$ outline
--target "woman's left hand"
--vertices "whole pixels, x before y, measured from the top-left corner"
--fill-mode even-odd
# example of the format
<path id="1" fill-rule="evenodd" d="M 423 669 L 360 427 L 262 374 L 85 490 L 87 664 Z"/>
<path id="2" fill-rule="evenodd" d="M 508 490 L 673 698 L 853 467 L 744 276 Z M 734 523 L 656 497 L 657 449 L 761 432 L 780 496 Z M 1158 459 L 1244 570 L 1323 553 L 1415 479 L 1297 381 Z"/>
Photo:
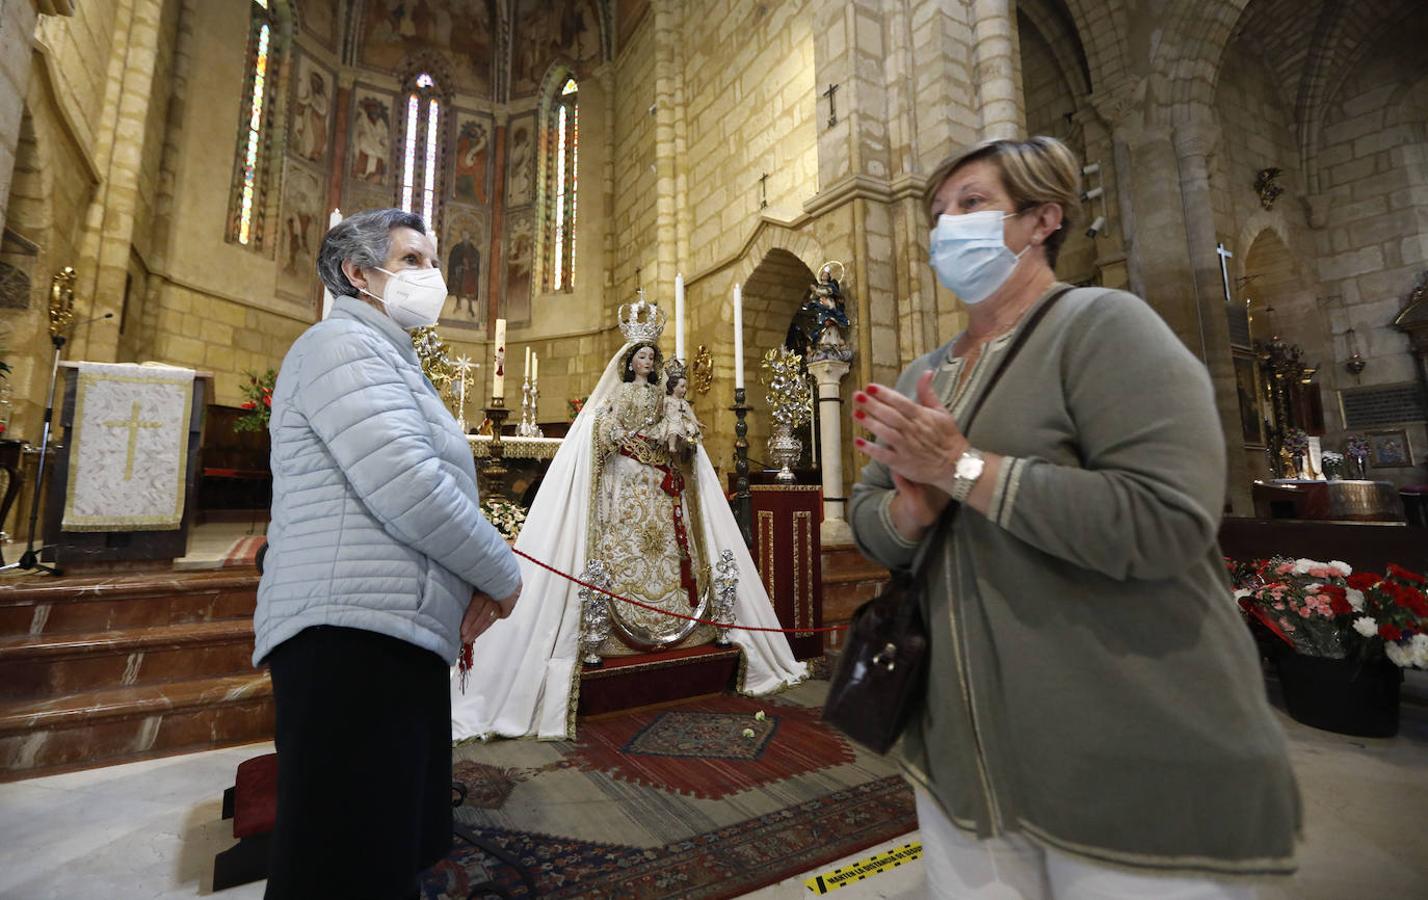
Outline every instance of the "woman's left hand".
<path id="1" fill-rule="evenodd" d="M 498 602 L 482 592 L 474 592 L 464 616 L 460 628 L 461 643 L 466 644 L 471 643 L 498 620 L 505 617 L 506 613 Z"/>
<path id="2" fill-rule="evenodd" d="M 876 444 L 861 438 L 855 439 L 855 447 L 871 458 L 887 465 L 892 472 L 911 482 L 933 485 L 948 484 L 952 478 L 958 458 L 968 449 L 969 443 L 932 389 L 933 372 L 928 371 L 917 380 L 916 401 L 905 397 L 892 388 L 872 383 L 854 395 L 855 409 L 853 415 L 855 423 L 867 428 L 877 439 Z"/>

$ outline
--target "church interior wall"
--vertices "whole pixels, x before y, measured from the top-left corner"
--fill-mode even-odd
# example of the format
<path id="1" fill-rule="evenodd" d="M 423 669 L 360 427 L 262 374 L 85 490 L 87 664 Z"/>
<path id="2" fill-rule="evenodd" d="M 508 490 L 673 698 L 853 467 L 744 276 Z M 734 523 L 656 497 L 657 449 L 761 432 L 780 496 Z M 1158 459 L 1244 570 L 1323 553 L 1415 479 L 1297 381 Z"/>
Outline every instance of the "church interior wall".
<path id="1" fill-rule="evenodd" d="M 1048 39 L 1024 16 L 1019 16 L 1019 45 L 1027 134 L 1052 136 L 1066 143 L 1084 167 L 1088 159 L 1084 128 L 1076 116 L 1079 108 L 1076 95 Z M 1084 283 L 1098 279 L 1096 239 L 1086 236 L 1085 230 L 1099 203 L 1083 206 L 1080 218 L 1074 228 L 1070 228 L 1060 251 L 1056 269 L 1058 278 L 1073 284 Z M 1103 162 L 1103 170 L 1110 168 Z"/>
<path id="2" fill-rule="evenodd" d="M 1428 65 L 1422 58 L 1420 37 L 1428 27 L 1428 10 L 1419 10 L 1413 22 L 1386 35 L 1335 93 L 1325 117 L 1318 150 L 1324 226 L 1315 231 L 1318 252 L 1317 271 L 1329 302 L 1334 384 L 1341 388 L 1414 382 L 1418 377 L 1406 335 L 1391 326 L 1415 282 L 1428 267 Z M 1403 423 L 1419 462 L 1428 454 L 1428 424 Z M 1356 378 L 1342 368 L 1352 351 L 1346 331 L 1351 328 L 1367 368 Z M 1377 469 L 1374 475 L 1400 482 L 1421 482 L 1421 469 Z M 1341 416 L 1337 396 L 1325 396 L 1326 415 Z"/>
<path id="3" fill-rule="evenodd" d="M 613 239 L 613 295 L 610 299 L 609 311 L 629 297 L 641 286 L 654 287 L 647 279 L 656 271 L 657 239 L 656 229 L 655 126 L 651 109 L 654 98 L 655 63 L 653 14 L 643 16 L 614 62 L 614 119 L 612 123 L 614 150 L 614 206 L 609 226 Z"/>

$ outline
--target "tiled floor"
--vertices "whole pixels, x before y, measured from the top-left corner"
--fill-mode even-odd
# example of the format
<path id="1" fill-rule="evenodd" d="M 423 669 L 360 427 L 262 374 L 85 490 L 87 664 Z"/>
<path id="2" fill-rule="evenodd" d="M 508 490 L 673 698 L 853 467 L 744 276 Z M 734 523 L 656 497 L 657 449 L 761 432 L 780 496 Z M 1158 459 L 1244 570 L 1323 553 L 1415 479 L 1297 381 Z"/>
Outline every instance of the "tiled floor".
<path id="1" fill-rule="evenodd" d="M 260 744 L 0 785 L 0 897 L 18 900 L 184 898 L 211 894 L 212 855 L 232 844 L 230 824 L 220 819 L 221 795 L 239 761 L 272 748 Z M 1263 888 L 1262 900 L 1348 900 L 1428 896 L 1428 830 L 1423 829 L 1423 811 L 1428 809 L 1428 707 L 1404 704 L 1402 735 L 1390 740 L 1355 739 L 1309 729 L 1282 717 L 1305 798 L 1307 825 L 1299 875 L 1289 881 Z M 916 862 L 836 891 L 841 900 L 923 897 L 922 866 Z M 767 900 L 808 896 L 803 875 L 750 895 Z M 242 900 L 262 897 L 261 883 L 224 891 L 218 896 Z M 875 848 L 807 874 L 820 874 L 887 848 Z M 916 833 L 889 843 L 888 848 L 917 838 Z"/>

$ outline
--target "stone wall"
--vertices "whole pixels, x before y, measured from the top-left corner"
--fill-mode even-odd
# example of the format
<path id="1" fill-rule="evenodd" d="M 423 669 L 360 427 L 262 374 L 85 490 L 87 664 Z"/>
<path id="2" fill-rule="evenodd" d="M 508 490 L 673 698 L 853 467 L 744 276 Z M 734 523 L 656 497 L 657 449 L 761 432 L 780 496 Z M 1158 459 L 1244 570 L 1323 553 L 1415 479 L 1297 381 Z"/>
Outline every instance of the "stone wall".
<path id="1" fill-rule="evenodd" d="M 1428 11 L 1419 11 L 1417 28 L 1407 26 L 1388 35 L 1342 87 L 1325 117 L 1318 157 L 1322 194 L 1319 203 L 1324 226 L 1315 231 L 1318 277 L 1328 301 L 1326 309 L 1334 363 L 1327 384 L 1339 388 L 1412 382 L 1417 379 L 1407 337 L 1391 325 L 1418 277 L 1428 268 L 1428 119 L 1428 69 L 1418 48 L 1428 24 Z M 1402 483 L 1421 482 L 1428 455 L 1428 429 L 1422 421 L 1400 424 L 1407 430 L 1419 467 L 1376 470 L 1375 475 Z M 1351 327 L 1367 367 L 1358 379 L 1341 368 L 1350 353 L 1347 332 Z M 1326 413 L 1332 408 L 1335 425 L 1342 429 L 1336 395 L 1326 396 Z M 1343 432 L 1337 430 L 1330 439 L 1340 440 Z"/>

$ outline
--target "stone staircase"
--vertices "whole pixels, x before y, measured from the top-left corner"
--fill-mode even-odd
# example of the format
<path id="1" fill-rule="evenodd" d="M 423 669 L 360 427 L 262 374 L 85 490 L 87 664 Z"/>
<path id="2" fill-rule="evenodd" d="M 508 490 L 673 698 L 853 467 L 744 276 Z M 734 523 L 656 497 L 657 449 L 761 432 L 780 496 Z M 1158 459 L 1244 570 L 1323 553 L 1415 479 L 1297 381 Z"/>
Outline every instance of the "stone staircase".
<path id="1" fill-rule="evenodd" d="M 271 739 L 273 723 L 271 686 L 266 672 L 252 668 L 252 619 L 259 576 L 253 568 L 221 571 L 97 577 L 27 577 L 0 582 L 0 781 L 241 743 Z"/>

